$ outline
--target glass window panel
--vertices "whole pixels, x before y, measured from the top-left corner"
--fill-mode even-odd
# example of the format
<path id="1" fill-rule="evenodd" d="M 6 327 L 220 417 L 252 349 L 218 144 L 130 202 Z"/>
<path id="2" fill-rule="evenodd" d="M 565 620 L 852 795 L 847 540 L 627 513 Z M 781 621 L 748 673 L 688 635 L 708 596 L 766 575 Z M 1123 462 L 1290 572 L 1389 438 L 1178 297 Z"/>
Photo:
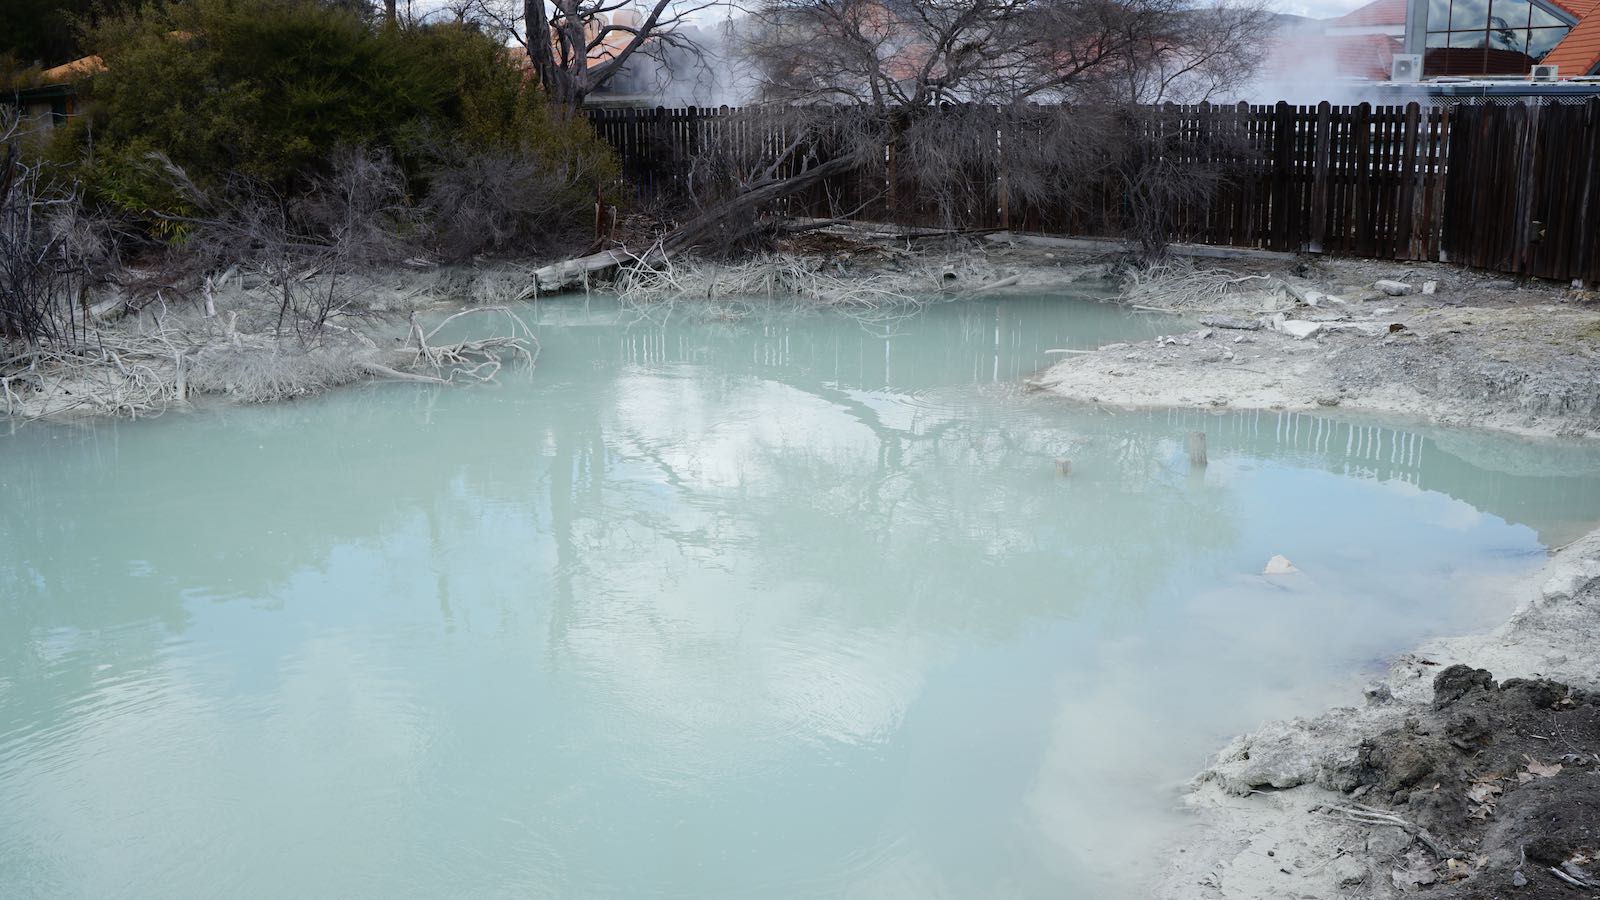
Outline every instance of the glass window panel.
<path id="1" fill-rule="evenodd" d="M 1526 49 L 1529 31 L 1525 28 L 1499 28 L 1489 31 L 1489 45 L 1492 50 L 1509 51 L 1521 53 Z"/>
<path id="2" fill-rule="evenodd" d="M 1454 48 L 1483 48 L 1487 42 L 1486 33 L 1481 31 L 1471 32 L 1451 32 L 1449 38 L 1449 47 Z"/>
<path id="3" fill-rule="evenodd" d="M 1530 39 L 1527 53 L 1535 61 L 1541 60 L 1565 37 L 1569 30 L 1566 26 L 1556 28 L 1535 28 L 1530 31 Z"/>
<path id="4" fill-rule="evenodd" d="M 1428 29 L 1432 31 L 1440 31 L 1449 30 L 1450 0 L 1429 0 L 1428 15 Z"/>
<path id="5" fill-rule="evenodd" d="M 1493 0 L 1490 12 L 1490 29 L 1509 28 L 1524 28 L 1528 26 L 1532 6 L 1529 0 Z"/>
<path id="6" fill-rule="evenodd" d="M 1567 23 L 1552 13 L 1535 5 L 1531 11 L 1530 25 L 1535 28 L 1544 27 L 1567 27 Z M 1430 28 L 1434 27 L 1430 21 Z"/>
<path id="7" fill-rule="evenodd" d="M 1452 51 L 1441 47 L 1428 49 L 1424 56 L 1424 77 L 1430 77 L 1457 74 L 1451 71 L 1452 54 L 1460 51 Z"/>
<path id="8" fill-rule="evenodd" d="M 1457 31 L 1464 30 L 1482 29 L 1487 27 L 1488 13 L 1488 0 L 1454 0 L 1452 7 L 1450 28 Z"/>
<path id="9" fill-rule="evenodd" d="M 1445 48 L 1449 46 L 1449 34 L 1444 32 L 1427 33 L 1426 40 L 1426 48 Z"/>

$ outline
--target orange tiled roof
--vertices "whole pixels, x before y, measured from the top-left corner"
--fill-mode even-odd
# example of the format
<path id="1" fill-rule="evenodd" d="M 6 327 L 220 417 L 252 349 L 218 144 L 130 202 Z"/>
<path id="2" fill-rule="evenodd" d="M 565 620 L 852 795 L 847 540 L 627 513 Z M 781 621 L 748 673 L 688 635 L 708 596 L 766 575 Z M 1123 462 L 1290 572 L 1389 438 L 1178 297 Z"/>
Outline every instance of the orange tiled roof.
<path id="1" fill-rule="evenodd" d="M 85 76 L 97 74 L 107 69 L 99 55 L 91 55 L 45 70 L 40 77 L 47 83 L 55 84 L 72 81 Z"/>
<path id="2" fill-rule="evenodd" d="M 1590 0 L 1547 0 L 1545 1 L 1564 10 L 1574 17 L 1581 20 L 1596 7 L 1600 5 Z"/>
<path id="3" fill-rule="evenodd" d="M 1590 7 L 1585 14 L 1580 14 L 1580 22 L 1541 62 L 1558 66 L 1559 74 L 1568 76 L 1586 75 L 1600 68 L 1600 0 L 1569 0 L 1569 2 Z"/>
<path id="4" fill-rule="evenodd" d="M 1333 20 L 1329 24 L 1342 27 L 1361 26 L 1405 25 L 1407 16 L 1407 0 L 1376 0 Z"/>
<path id="5" fill-rule="evenodd" d="M 1271 76 L 1292 78 L 1309 69 L 1330 69 L 1340 77 L 1385 80 L 1390 76 L 1393 57 L 1402 47 L 1398 38 L 1380 34 L 1363 35 L 1289 35 L 1278 38 L 1269 48 L 1263 70 Z"/>

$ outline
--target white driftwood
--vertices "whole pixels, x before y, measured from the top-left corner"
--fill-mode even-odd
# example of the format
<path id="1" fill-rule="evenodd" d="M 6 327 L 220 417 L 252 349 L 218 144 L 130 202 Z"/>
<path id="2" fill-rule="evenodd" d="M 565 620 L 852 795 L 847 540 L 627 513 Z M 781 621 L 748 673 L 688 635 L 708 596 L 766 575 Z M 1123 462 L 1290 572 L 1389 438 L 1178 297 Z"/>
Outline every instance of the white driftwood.
<path id="1" fill-rule="evenodd" d="M 441 378 L 420 374 L 403 372 L 374 362 L 365 362 L 360 365 L 361 369 L 369 374 L 393 380 L 441 385 L 449 383 Z"/>
<path id="2" fill-rule="evenodd" d="M 591 277 L 606 274 L 633 257 L 623 249 L 606 251 L 540 268 L 534 272 L 535 284 L 540 292 L 556 293 L 585 284 Z"/>

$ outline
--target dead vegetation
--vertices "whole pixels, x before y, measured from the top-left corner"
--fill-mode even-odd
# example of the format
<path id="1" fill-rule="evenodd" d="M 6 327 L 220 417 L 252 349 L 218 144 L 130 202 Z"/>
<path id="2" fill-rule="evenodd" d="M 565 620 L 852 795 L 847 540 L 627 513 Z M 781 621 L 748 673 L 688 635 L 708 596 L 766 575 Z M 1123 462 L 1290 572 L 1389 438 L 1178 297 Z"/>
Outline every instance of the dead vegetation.
<path id="1" fill-rule="evenodd" d="M 507 365 L 532 366 L 540 345 L 530 329 L 503 301 L 523 297 L 527 284 L 501 275 L 477 285 L 475 299 L 488 302 L 427 325 L 414 312 L 437 296 L 426 284 L 402 291 L 372 272 L 403 266 L 412 247 L 400 237 L 417 224 L 398 169 L 384 155 L 354 151 L 338 160 L 330 176 L 290 199 L 262 184 L 240 180 L 219 191 L 204 191 L 165 158 L 153 157 L 192 212 L 168 221 L 184 239 L 148 271 L 103 265 L 102 224 L 88 219 L 72 186 L 47 186 L 44 166 L 24 163 L 11 143 L 0 171 L 0 409 L 17 418 L 79 414 L 148 417 L 207 393 L 246 403 L 300 397 L 365 378 L 379 377 L 440 384 L 491 380 Z M 386 333 L 400 331 L 395 313 L 412 312 L 411 323 L 398 347 Z"/>
<path id="2" fill-rule="evenodd" d="M 1170 312 L 1189 312 L 1250 307 L 1259 308 L 1265 294 L 1282 293 L 1282 280 L 1273 274 L 1258 272 L 1241 272 L 1230 268 L 1197 266 L 1192 260 L 1172 260 L 1158 265 L 1128 267 L 1123 274 L 1121 296 L 1125 302 L 1140 309 Z"/>

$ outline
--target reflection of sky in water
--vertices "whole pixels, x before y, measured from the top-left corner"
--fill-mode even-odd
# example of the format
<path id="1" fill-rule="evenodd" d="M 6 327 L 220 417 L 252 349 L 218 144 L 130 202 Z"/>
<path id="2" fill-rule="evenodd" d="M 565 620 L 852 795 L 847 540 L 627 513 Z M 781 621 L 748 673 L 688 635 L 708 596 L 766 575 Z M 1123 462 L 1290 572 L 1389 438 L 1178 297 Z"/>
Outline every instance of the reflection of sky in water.
<path id="1" fill-rule="evenodd" d="M 1273 414 L 1119 413 L 1066 406 L 1015 388 L 1055 350 L 1161 331 L 1107 306 L 1021 299 L 935 308 L 888 339 L 828 318 L 618 329 L 601 305 L 546 305 L 544 363 L 531 377 L 463 391 L 374 386 L 303 403 L 86 428 L 29 428 L 0 443 L 0 881 L 27 896 L 1034 897 L 1139 895 L 1118 870 L 1145 867 L 1176 787 L 1232 731 L 1353 696 L 1353 681 L 1426 634 L 1482 627 L 1508 611 L 1493 587 L 1538 565 L 1541 544 L 1571 539 L 1600 507 L 1600 458 L 1590 449 Z M 1183 434 L 1207 430 L 1213 465 L 1201 476 L 1186 470 Z M 1304 572 L 1275 584 L 1255 574 L 1277 552 Z M 1074 459 L 1070 481 L 1053 476 L 1056 456 Z"/>

